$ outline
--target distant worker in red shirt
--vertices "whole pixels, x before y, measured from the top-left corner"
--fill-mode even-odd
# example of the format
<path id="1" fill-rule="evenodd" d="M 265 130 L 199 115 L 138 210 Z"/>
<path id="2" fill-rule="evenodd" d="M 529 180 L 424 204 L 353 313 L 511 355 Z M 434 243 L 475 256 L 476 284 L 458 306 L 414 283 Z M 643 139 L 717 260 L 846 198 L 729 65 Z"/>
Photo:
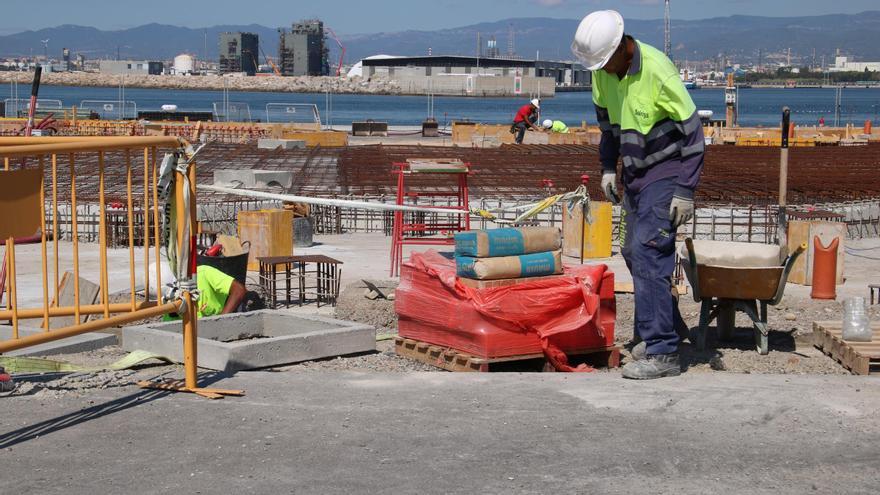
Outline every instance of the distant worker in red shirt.
<path id="1" fill-rule="evenodd" d="M 511 129 L 511 133 L 516 133 L 515 143 L 522 144 L 526 130 L 529 128 L 540 131 L 542 130 L 536 123 L 539 117 L 540 101 L 537 99 L 533 99 L 527 104 L 521 107 L 516 114 Z"/>

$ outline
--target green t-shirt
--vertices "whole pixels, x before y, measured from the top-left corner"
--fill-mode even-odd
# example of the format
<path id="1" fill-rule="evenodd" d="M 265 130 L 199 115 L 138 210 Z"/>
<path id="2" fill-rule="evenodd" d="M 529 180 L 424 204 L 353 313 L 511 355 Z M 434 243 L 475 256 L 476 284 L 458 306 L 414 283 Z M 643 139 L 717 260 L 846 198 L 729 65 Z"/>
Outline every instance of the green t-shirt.
<path id="1" fill-rule="evenodd" d="M 197 303 L 199 308 L 198 316 L 201 317 L 213 316 L 221 313 L 227 301 L 234 278 L 213 267 L 205 265 L 201 265 L 197 267 L 197 283 L 200 297 Z"/>

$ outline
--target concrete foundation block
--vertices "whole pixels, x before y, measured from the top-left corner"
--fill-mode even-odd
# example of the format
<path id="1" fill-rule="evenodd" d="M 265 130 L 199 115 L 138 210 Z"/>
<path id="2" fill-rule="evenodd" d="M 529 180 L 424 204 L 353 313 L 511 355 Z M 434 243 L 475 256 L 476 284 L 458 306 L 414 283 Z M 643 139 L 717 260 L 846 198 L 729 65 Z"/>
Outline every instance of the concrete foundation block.
<path id="1" fill-rule="evenodd" d="M 254 180 L 256 187 L 260 188 L 277 187 L 282 187 L 289 190 L 293 183 L 293 173 L 289 171 L 253 170 Z"/>
<path id="2" fill-rule="evenodd" d="M 4 354 L 10 356 L 28 356 L 32 357 L 86 352 L 117 344 L 118 340 L 116 335 L 93 332 L 33 346 Z M 45 332 L 42 328 L 19 327 L 19 336 L 22 337 Z M 12 338 L 12 326 L 0 326 L 0 340 L 7 340 Z"/>
<path id="3" fill-rule="evenodd" d="M 375 329 L 367 325 L 316 316 L 296 314 L 286 310 L 264 310 L 249 313 L 224 315 L 198 320 L 198 356 L 199 366 L 229 373 L 241 370 L 255 369 L 375 350 Z M 178 362 L 183 362 L 182 326 L 180 322 L 164 322 L 123 328 L 122 347 L 129 351 L 140 349 L 160 354 Z"/>
<path id="4" fill-rule="evenodd" d="M 279 148 L 286 150 L 306 147 L 306 143 L 304 140 L 278 139 L 265 138 L 263 139 L 259 139 L 257 145 L 258 149 L 275 149 Z"/>
<path id="5" fill-rule="evenodd" d="M 251 169 L 245 170 L 224 169 L 214 171 L 214 184 L 227 187 L 237 187 L 267 189 L 267 188 L 280 187 L 288 190 L 293 184 L 293 173 L 288 171 L 260 170 Z"/>

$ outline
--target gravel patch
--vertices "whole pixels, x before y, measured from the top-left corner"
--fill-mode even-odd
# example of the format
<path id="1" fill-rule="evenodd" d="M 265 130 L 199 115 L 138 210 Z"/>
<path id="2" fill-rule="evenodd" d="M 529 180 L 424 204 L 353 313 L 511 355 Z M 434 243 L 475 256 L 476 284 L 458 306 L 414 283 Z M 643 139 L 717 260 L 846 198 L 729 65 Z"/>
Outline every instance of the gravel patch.
<path id="1" fill-rule="evenodd" d="M 377 342 L 377 352 L 353 356 L 347 356 L 301 363 L 294 365 L 278 368 L 279 371 L 340 371 L 385 372 L 398 372 L 443 371 L 438 368 L 416 361 L 397 356 L 394 351 L 394 339 Z"/>
<path id="2" fill-rule="evenodd" d="M 353 321 L 370 325 L 376 328 L 379 333 L 397 332 L 397 317 L 394 307 L 394 301 L 380 298 L 372 300 L 365 297 L 365 292 L 369 291 L 364 283 L 360 281 L 347 285 L 340 293 L 335 312 L 335 317 L 344 320 Z M 391 280 L 369 280 L 387 295 L 391 295 L 399 282 Z"/>
<path id="3" fill-rule="evenodd" d="M 712 322 L 706 351 L 700 353 L 687 341 L 680 346 L 681 363 L 691 372 L 720 372 L 772 374 L 850 374 L 847 370 L 815 348 L 812 343 L 812 321 L 842 319 L 842 302 L 815 300 L 808 298 L 786 297 L 779 305 L 768 307 L 769 345 L 771 353 L 762 357 L 755 349 L 751 322 L 745 314 L 737 313 L 736 325 L 738 329 L 731 342 L 718 342 Z M 630 294 L 618 294 L 615 342 L 621 346 L 631 341 L 633 335 L 634 315 L 634 297 Z M 679 305 L 683 318 L 690 328 L 694 329 L 698 326 L 700 304 L 693 301 L 693 296 L 689 294 L 681 297 Z M 880 306 L 873 306 L 869 312 L 873 320 L 880 319 Z M 624 351 L 622 363 L 628 362 L 630 356 L 628 351 Z"/>
<path id="4" fill-rule="evenodd" d="M 183 377 L 183 368 L 179 365 L 170 365 L 161 361 L 149 360 L 131 369 L 120 370 L 81 371 L 69 373 L 47 373 L 17 374 L 13 376 L 17 386 L 15 390 L 3 395 L 11 397 L 29 395 L 41 398 L 56 398 L 71 395 L 83 396 L 94 390 L 131 386 L 139 381 L 153 379 L 160 376 L 174 378 Z M 63 361 L 85 368 L 95 368 L 110 364 L 124 357 L 128 353 L 119 346 L 114 345 L 91 351 L 72 354 L 63 354 L 43 357 L 50 360 Z"/>

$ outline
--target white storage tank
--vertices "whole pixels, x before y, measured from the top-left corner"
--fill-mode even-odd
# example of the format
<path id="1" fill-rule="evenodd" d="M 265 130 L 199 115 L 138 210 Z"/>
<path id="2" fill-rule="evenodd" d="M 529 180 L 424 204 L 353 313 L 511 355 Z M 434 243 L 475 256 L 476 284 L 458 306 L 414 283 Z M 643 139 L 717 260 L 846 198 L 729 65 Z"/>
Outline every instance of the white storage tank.
<path id="1" fill-rule="evenodd" d="M 191 74 L 195 72 L 195 59 L 192 55 L 186 54 L 180 54 L 175 57 L 173 62 L 174 68 L 174 73 L 180 75 Z"/>

